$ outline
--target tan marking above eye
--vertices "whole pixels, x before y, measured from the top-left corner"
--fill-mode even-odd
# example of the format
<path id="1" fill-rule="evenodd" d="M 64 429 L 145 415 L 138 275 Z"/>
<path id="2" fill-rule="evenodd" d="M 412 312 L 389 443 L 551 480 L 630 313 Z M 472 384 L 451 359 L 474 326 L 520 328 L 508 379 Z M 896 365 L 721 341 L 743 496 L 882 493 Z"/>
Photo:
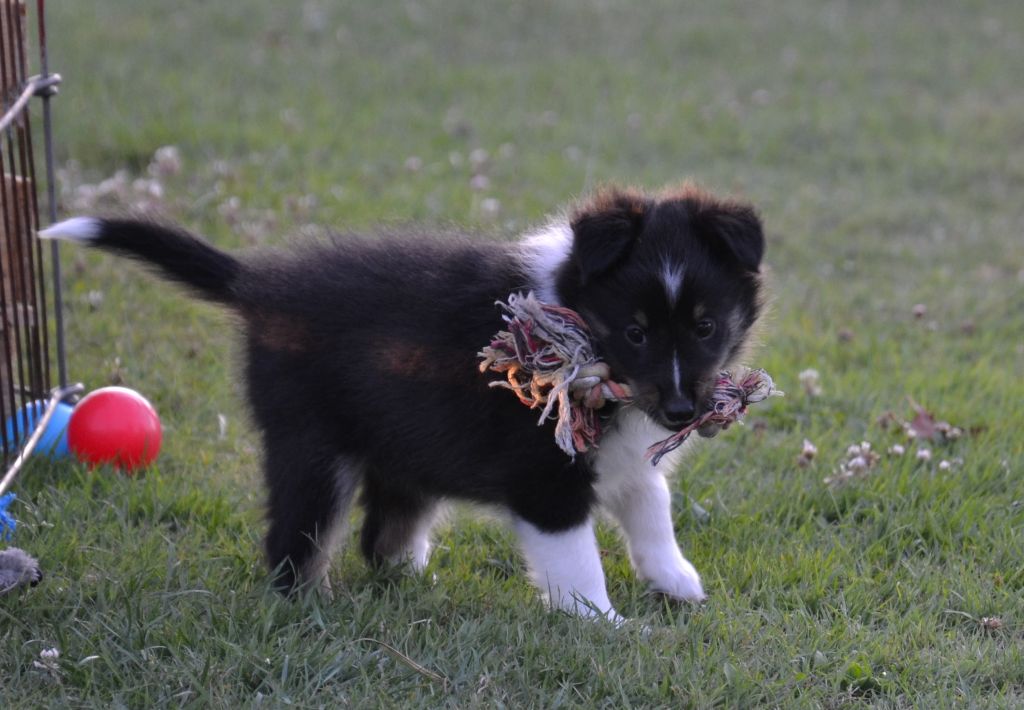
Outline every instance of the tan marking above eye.
<path id="1" fill-rule="evenodd" d="M 693 313 L 694 320 L 699 320 L 703 318 L 707 311 L 706 307 L 703 303 L 699 303 L 695 305 Z"/>
<path id="2" fill-rule="evenodd" d="M 645 329 L 649 327 L 649 322 L 647 316 L 645 312 L 639 309 L 634 315 L 634 319 L 636 323 Z"/>
<path id="3" fill-rule="evenodd" d="M 743 314 L 740 309 L 736 309 L 731 312 L 727 321 L 727 326 L 731 333 L 740 333 L 743 321 Z"/>
<path id="4" fill-rule="evenodd" d="M 601 337 L 608 337 L 612 330 L 599 318 L 594 313 L 588 309 L 585 309 L 580 312 L 586 322 L 594 333 Z"/>

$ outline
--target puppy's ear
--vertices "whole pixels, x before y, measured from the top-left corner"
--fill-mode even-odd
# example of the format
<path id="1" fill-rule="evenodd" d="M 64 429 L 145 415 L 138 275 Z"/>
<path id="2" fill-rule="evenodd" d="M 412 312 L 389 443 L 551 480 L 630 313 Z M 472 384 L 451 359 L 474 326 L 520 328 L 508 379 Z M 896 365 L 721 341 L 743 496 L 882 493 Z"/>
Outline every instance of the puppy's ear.
<path id="1" fill-rule="evenodd" d="M 765 245 L 762 223 L 756 211 L 749 205 L 726 201 L 706 201 L 699 205 L 694 217 L 697 229 L 711 249 L 727 259 L 734 261 L 744 269 L 751 272 L 758 272 L 764 255 Z"/>
<path id="2" fill-rule="evenodd" d="M 650 206 L 650 200 L 638 192 L 630 190 L 607 189 L 600 192 L 590 201 L 579 208 L 572 217 L 571 226 L 574 234 L 572 257 L 583 283 L 606 271 L 625 256 L 641 232 Z"/>

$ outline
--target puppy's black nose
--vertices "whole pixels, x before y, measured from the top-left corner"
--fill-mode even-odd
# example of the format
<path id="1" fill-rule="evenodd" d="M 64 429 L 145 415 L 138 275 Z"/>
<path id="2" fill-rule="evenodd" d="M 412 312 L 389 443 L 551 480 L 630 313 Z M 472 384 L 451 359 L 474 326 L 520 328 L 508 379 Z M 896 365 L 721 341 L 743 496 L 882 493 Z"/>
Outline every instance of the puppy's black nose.
<path id="1" fill-rule="evenodd" d="M 662 406 L 663 414 L 667 423 L 673 426 L 680 426 L 692 420 L 695 414 L 695 408 L 692 400 L 684 395 L 674 395 L 666 400 Z"/>

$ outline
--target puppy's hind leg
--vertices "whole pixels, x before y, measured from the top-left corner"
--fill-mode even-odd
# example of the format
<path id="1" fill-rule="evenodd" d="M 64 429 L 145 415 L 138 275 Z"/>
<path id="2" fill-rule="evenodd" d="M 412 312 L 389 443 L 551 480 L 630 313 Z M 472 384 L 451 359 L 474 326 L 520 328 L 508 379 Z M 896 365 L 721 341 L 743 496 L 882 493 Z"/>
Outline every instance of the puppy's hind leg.
<path id="1" fill-rule="evenodd" d="M 364 487 L 363 500 L 366 510 L 366 515 L 361 535 L 361 549 L 365 558 L 373 564 L 400 565 L 408 564 L 414 572 L 422 572 L 428 564 L 431 548 L 430 530 L 438 518 L 441 507 L 437 499 L 411 491 L 382 486 L 369 480 Z"/>
<path id="2" fill-rule="evenodd" d="M 326 574 L 332 551 L 346 529 L 345 520 L 356 489 L 361 479 L 363 467 L 358 459 L 337 454 L 328 447 L 312 445 L 307 435 L 294 440 L 276 436 L 266 442 L 266 475 L 269 486 L 268 518 L 270 524 L 266 539 L 266 549 L 269 565 L 275 576 L 275 586 L 283 592 L 293 592 L 304 586 L 318 585 L 320 591 L 330 594 L 330 585 Z"/>

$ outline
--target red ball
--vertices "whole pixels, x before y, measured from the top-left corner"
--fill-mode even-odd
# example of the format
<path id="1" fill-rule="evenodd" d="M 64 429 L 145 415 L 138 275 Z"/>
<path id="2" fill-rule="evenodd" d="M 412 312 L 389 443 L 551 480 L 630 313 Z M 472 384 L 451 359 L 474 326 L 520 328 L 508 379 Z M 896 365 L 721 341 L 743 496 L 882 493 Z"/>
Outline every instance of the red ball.
<path id="1" fill-rule="evenodd" d="M 122 387 L 106 387 L 94 391 L 82 399 L 74 408 L 68 426 L 68 446 L 78 459 L 92 466 L 109 463 L 128 472 L 147 466 L 158 456 L 162 438 L 162 428 L 156 411 L 146 399 L 133 390 Z"/>

